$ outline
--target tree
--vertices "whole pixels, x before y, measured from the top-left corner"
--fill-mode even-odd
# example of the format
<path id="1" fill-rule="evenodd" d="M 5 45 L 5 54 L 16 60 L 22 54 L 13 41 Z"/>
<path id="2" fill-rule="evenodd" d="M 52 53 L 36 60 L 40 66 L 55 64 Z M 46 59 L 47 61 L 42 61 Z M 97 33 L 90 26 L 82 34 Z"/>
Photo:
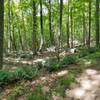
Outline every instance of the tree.
<path id="1" fill-rule="evenodd" d="M 91 35 L 91 0 L 89 0 L 89 31 L 87 43 L 87 46 L 90 47 Z"/>
<path id="2" fill-rule="evenodd" d="M 71 48 L 73 48 L 73 10 L 72 6 L 70 10 L 71 16 L 70 14 L 71 20 Z"/>
<path id="3" fill-rule="evenodd" d="M 62 30 L 62 18 L 63 6 L 63 0 L 60 0 L 60 8 L 59 12 L 60 10 L 59 15 L 60 13 L 59 18 L 59 42 L 60 44 L 59 46 L 60 48 L 62 43 L 61 42 Z"/>
<path id="4" fill-rule="evenodd" d="M 100 15 L 99 10 L 99 0 L 96 0 L 96 46 L 99 46 L 99 40 L 100 42 L 99 37 L 100 36 L 99 29 L 99 13 Z"/>
<path id="5" fill-rule="evenodd" d="M 0 0 L 0 70 L 2 68 L 3 64 L 3 42 L 4 28 L 4 0 Z"/>
<path id="6" fill-rule="evenodd" d="M 47 1 L 49 2 L 49 10 L 48 8 L 49 12 L 49 31 L 50 37 L 51 45 L 54 45 L 54 39 L 52 29 L 52 20 L 51 16 L 52 18 L 51 13 L 51 0 Z"/>
<path id="7" fill-rule="evenodd" d="M 33 51 L 34 56 L 37 52 L 37 42 L 36 38 L 37 30 L 37 18 L 36 14 L 37 16 L 36 9 L 36 1 L 33 0 L 33 30 L 32 39 L 33 43 L 32 41 Z"/>
<path id="8" fill-rule="evenodd" d="M 63 5 L 63 0 L 60 0 L 60 3 L 58 3 L 59 5 L 58 14 L 59 12 L 58 25 L 58 46 L 57 50 L 58 48 L 57 52 L 57 56 L 58 60 L 60 59 L 59 52 L 60 54 L 61 43 L 62 45 L 61 41 L 62 29 L 62 17 Z M 58 2 L 59 2 L 59 1 L 58 0 Z"/>
<path id="9" fill-rule="evenodd" d="M 39 51 L 43 51 L 42 50 L 44 47 L 44 39 L 43 26 L 43 15 L 42 4 L 42 0 L 40 0 L 40 25 L 41 37 L 41 41 Z"/>
<path id="10" fill-rule="evenodd" d="M 12 1 L 8 0 L 8 29 L 7 27 L 8 33 L 8 52 L 12 51 L 11 50 L 11 43 L 12 39 L 11 34 L 11 9 L 10 8 L 11 2 Z"/>
<path id="11" fill-rule="evenodd" d="M 70 48 L 69 37 L 69 0 L 68 1 L 68 15 L 66 27 L 67 27 L 67 47 Z"/>

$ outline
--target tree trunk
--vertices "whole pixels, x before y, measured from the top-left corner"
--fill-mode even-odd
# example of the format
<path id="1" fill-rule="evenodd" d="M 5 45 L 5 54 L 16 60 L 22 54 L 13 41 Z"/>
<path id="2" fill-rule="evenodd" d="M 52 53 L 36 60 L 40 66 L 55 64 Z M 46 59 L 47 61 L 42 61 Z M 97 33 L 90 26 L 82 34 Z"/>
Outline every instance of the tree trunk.
<path id="1" fill-rule="evenodd" d="M 49 0 L 49 31 L 50 37 L 51 45 L 54 45 L 54 38 L 52 30 L 52 24 L 51 11 L 51 0 Z"/>
<path id="2" fill-rule="evenodd" d="M 63 0 L 60 0 L 60 3 L 58 3 L 59 5 L 59 9 L 58 14 L 59 12 L 58 25 L 58 42 L 57 53 L 57 57 L 59 61 L 60 59 L 60 55 L 59 57 L 60 49 L 62 44 L 61 41 L 62 29 L 62 17 L 63 5 Z M 59 1 L 58 0 L 58 2 L 59 2 Z"/>
<path id="3" fill-rule="evenodd" d="M 89 32 L 88 37 L 87 46 L 90 47 L 91 35 L 91 0 L 89 0 Z"/>
<path id="4" fill-rule="evenodd" d="M 40 0 L 40 25 L 41 37 L 41 41 L 39 49 L 39 51 L 43 52 L 42 51 L 42 50 L 44 47 L 44 39 L 43 26 L 43 17 L 42 4 L 42 0 Z"/>
<path id="5" fill-rule="evenodd" d="M 99 16 L 100 14 L 99 11 L 100 13 L 99 8 L 99 0 L 96 0 L 96 46 L 99 46 L 100 36 L 99 23 Z"/>
<path id="6" fill-rule="evenodd" d="M 83 11 L 83 46 L 85 46 L 86 41 L 86 37 L 85 24 L 85 15 Z"/>
<path id="7" fill-rule="evenodd" d="M 2 69 L 3 65 L 3 44 L 4 30 L 4 0 L 0 0 L 0 69 Z"/>
<path id="8" fill-rule="evenodd" d="M 71 16 L 71 48 L 73 48 L 73 11 L 72 13 L 73 9 L 71 6 L 71 13 L 70 11 L 71 15 L 70 18 Z"/>
<path id="9" fill-rule="evenodd" d="M 70 48 L 69 37 L 69 0 L 68 1 L 68 18 L 66 26 L 67 32 L 67 47 Z"/>
<path id="10" fill-rule="evenodd" d="M 11 30 L 12 34 L 12 49 L 16 51 L 17 51 L 16 43 L 15 32 L 14 19 L 13 10 L 11 10 L 11 12 L 12 20 L 11 18 L 12 24 L 12 32 Z"/>
<path id="11" fill-rule="evenodd" d="M 36 37 L 37 31 L 37 18 L 36 14 L 37 16 L 36 9 L 36 1 L 33 0 L 33 30 L 32 39 L 33 43 L 32 41 L 33 45 L 32 43 L 33 49 L 33 54 L 36 55 L 37 53 L 37 41 Z"/>
<path id="12" fill-rule="evenodd" d="M 11 40 L 12 42 L 11 33 L 11 19 L 10 21 L 11 14 L 10 5 L 11 1 L 9 0 L 8 1 L 8 52 L 12 51 L 11 50 Z"/>

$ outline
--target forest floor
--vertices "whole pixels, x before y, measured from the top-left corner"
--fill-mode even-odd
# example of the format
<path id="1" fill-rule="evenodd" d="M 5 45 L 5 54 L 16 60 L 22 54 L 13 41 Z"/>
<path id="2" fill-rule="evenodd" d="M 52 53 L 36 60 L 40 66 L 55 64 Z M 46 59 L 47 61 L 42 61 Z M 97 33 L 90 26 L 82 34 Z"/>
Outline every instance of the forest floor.
<path id="1" fill-rule="evenodd" d="M 98 61 L 92 64 L 91 65 L 90 62 L 83 61 L 86 65 L 85 70 L 75 78 L 76 82 L 71 85 L 69 89 L 66 89 L 65 93 L 65 97 L 63 98 L 59 96 L 53 95 L 52 96 L 52 100 L 100 100 L 100 62 Z M 70 69 L 74 69 L 80 65 L 80 64 L 78 65 L 69 65 L 67 68 L 61 69 L 57 71 L 50 73 L 46 73 L 46 72 L 42 75 L 36 78 L 35 80 L 29 81 L 21 80 L 23 81 L 16 82 L 7 86 L 4 88 L 0 89 L 0 100 L 27 100 L 26 97 L 28 92 L 32 90 L 33 90 L 36 85 L 39 84 L 43 85 L 43 89 L 46 91 L 50 91 L 52 87 L 55 83 L 56 80 L 60 77 L 68 74 Z M 26 66 L 28 62 L 29 66 L 31 64 L 33 64 L 33 62 L 41 61 L 47 59 L 48 59 L 48 57 L 44 57 L 44 59 L 36 59 L 33 61 L 22 60 L 22 61 L 14 59 L 12 58 L 6 58 L 5 61 L 7 61 L 13 66 L 12 69 L 16 69 L 17 65 L 19 66 L 19 62 L 26 64 Z M 15 97 L 11 99 L 9 99 L 10 96 L 13 97 L 12 95 L 15 95 L 16 91 L 20 91 L 21 88 L 21 92 L 25 92 L 25 94 L 20 95 L 16 97 L 18 99 L 15 99 Z M 14 66 L 10 63 L 13 63 L 16 66 Z M 83 63 L 82 61 L 81 65 Z M 29 91 L 25 91 L 28 90 L 30 90 Z M 17 60 L 18 62 L 16 63 Z M 10 62 L 9 61 L 10 59 Z M 6 68 L 6 65 L 5 66 Z"/>
<path id="2" fill-rule="evenodd" d="M 90 68 L 85 70 L 81 75 L 76 78 L 76 82 L 77 82 L 74 86 L 69 89 L 71 90 L 66 90 L 66 97 L 67 95 L 66 100 L 100 100 L 100 63 L 95 64 L 97 65 L 91 66 L 90 67 Z"/>

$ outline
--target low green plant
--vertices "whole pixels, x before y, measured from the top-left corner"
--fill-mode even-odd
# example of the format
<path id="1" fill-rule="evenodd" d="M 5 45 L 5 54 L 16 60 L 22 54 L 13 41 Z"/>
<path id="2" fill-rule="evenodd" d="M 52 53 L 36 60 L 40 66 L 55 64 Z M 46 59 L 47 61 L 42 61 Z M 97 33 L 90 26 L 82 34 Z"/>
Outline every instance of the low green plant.
<path id="1" fill-rule="evenodd" d="M 68 55 L 63 58 L 60 62 L 61 65 L 73 64 L 77 62 L 78 58 L 79 57 L 75 54 L 73 55 Z"/>
<path id="2" fill-rule="evenodd" d="M 94 53 L 85 57 L 85 58 L 92 59 L 100 59 L 100 52 L 95 52 L 97 53 Z"/>
<path id="3" fill-rule="evenodd" d="M 44 91 L 43 92 L 42 86 L 39 85 L 35 87 L 31 94 L 30 93 L 27 99 L 28 100 L 51 100 L 51 97 L 49 93 Z"/>
<path id="4" fill-rule="evenodd" d="M 6 70 L 0 70 L 0 86 L 5 85 L 7 85 L 9 83 L 12 76 L 12 73 Z"/>
<path id="5" fill-rule="evenodd" d="M 82 57 L 89 56 L 87 55 L 92 54 L 100 51 L 100 48 L 98 47 L 92 47 L 88 48 L 81 48 L 80 51 L 79 55 L 80 59 Z"/>
<path id="6" fill-rule="evenodd" d="M 13 72 L 5 70 L 0 70 L 0 86 L 7 85 L 7 84 L 17 80 L 24 80 L 22 79 L 28 80 L 32 80 L 30 79 L 34 78 L 39 75 L 39 71 L 38 68 L 30 66 L 22 66 L 24 67 L 19 67 L 14 71 Z"/>
<path id="7" fill-rule="evenodd" d="M 47 70 L 51 72 L 52 71 L 53 71 L 57 70 L 61 67 L 59 62 L 58 59 L 54 58 L 50 58 L 52 59 L 47 60 L 44 65 L 44 66 Z"/>
<path id="8" fill-rule="evenodd" d="M 79 54 L 78 54 L 80 58 L 87 56 L 89 53 L 87 48 L 84 48 L 80 49 L 80 50 Z"/>
<path id="9" fill-rule="evenodd" d="M 17 68 L 15 72 L 15 76 L 16 78 L 21 80 L 22 79 L 30 80 L 38 75 L 38 69 L 36 67 L 28 66 L 22 66 L 24 67 Z"/>
<path id="10" fill-rule="evenodd" d="M 22 95 L 25 94 L 25 93 L 28 89 L 24 86 L 17 86 L 13 88 L 9 95 L 7 100 L 15 100 Z"/>

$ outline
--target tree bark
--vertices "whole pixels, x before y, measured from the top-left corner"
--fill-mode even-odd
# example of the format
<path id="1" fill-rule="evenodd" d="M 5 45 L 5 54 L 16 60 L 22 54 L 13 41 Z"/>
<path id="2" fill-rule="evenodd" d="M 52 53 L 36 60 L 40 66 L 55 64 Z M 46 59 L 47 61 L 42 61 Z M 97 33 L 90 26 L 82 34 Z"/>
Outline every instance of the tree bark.
<path id="1" fill-rule="evenodd" d="M 40 25 L 41 37 L 41 41 L 39 51 L 43 52 L 42 51 L 42 50 L 44 47 L 44 39 L 43 26 L 43 17 L 42 4 L 42 0 L 40 0 Z"/>
<path id="2" fill-rule="evenodd" d="M 49 0 L 49 31 L 50 37 L 51 45 L 54 45 L 54 38 L 52 30 L 52 24 L 51 11 L 51 0 Z"/>
<path id="3" fill-rule="evenodd" d="M 99 0 L 96 0 L 96 46 L 99 46 L 100 37 L 100 33 L 99 26 L 100 26 L 99 24 L 100 20 L 99 22 L 99 15 L 100 15 L 99 11 L 100 13 L 99 8 Z"/>
<path id="4" fill-rule="evenodd" d="M 69 0 L 68 1 L 68 17 L 66 26 L 67 28 L 67 47 L 70 48 L 69 37 L 70 37 L 69 34 Z"/>
<path id="5" fill-rule="evenodd" d="M 0 0 L 0 69 L 2 69 L 3 65 L 3 44 L 4 30 L 4 0 Z"/>
<path id="6" fill-rule="evenodd" d="M 33 30 L 32 39 L 33 43 L 32 41 L 33 45 L 32 43 L 33 49 L 33 53 L 34 55 L 33 56 L 37 54 L 37 41 L 36 37 L 37 31 L 37 18 L 36 14 L 37 16 L 36 9 L 36 1 L 33 0 Z"/>
<path id="7" fill-rule="evenodd" d="M 91 35 L 91 0 L 89 0 L 89 32 L 88 37 L 87 46 L 90 47 Z"/>

